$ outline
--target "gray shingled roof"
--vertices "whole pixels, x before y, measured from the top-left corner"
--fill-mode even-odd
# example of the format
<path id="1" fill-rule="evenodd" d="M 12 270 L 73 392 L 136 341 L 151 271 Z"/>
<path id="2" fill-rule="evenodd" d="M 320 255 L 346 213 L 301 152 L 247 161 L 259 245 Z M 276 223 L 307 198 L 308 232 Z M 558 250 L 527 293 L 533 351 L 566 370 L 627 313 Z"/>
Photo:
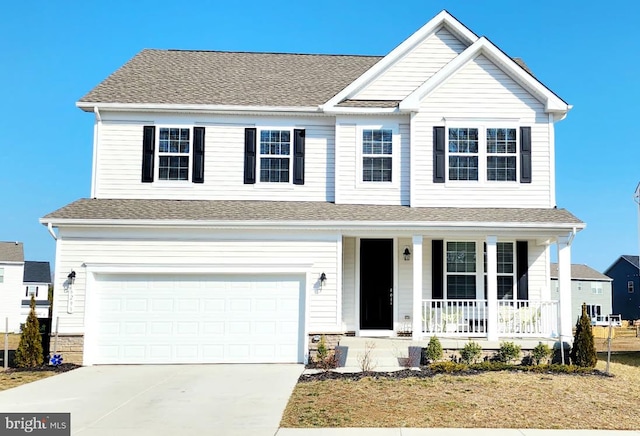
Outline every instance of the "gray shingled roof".
<path id="1" fill-rule="evenodd" d="M 382 58 L 375 56 L 321 55 L 204 51 L 158 50 L 145 49 L 138 54 L 82 98 L 79 102 L 181 104 L 243 105 L 290 107 L 311 107 L 323 104 L 352 82 Z"/>
<path id="2" fill-rule="evenodd" d="M 0 242 L 0 261 L 17 262 L 24 262 L 24 256 L 23 243 L 19 242 Z"/>
<path id="3" fill-rule="evenodd" d="M 601 273 L 586 265 L 582 264 L 571 264 L 571 276 L 572 280 L 583 280 L 606 281 L 611 281 L 611 278 Z M 558 263 L 551 263 L 551 279 L 558 279 Z"/>
<path id="4" fill-rule="evenodd" d="M 50 266 L 49 262 L 43 261 L 25 261 L 24 265 L 23 282 L 28 283 L 51 283 L 51 277 Z"/>
<path id="5" fill-rule="evenodd" d="M 394 100 L 350 100 L 348 99 L 341 102 L 336 106 L 345 107 L 351 107 L 374 108 L 394 108 L 399 105 L 400 101 Z"/>
<path id="6" fill-rule="evenodd" d="M 424 224 L 450 222 L 516 223 L 581 225 L 581 221 L 564 209 L 472 208 L 421 208 L 402 206 L 336 204 L 325 202 L 251 201 L 162 200 L 145 199 L 81 199 L 43 217 L 44 222 L 63 220 L 151 220 L 206 221 L 332 221 L 340 222 L 353 221 L 416 223 Z"/>
<path id="7" fill-rule="evenodd" d="M 638 268 L 640 267 L 640 258 L 639 256 L 629 255 L 622 255 L 621 257 L 630 263 L 634 266 Z"/>

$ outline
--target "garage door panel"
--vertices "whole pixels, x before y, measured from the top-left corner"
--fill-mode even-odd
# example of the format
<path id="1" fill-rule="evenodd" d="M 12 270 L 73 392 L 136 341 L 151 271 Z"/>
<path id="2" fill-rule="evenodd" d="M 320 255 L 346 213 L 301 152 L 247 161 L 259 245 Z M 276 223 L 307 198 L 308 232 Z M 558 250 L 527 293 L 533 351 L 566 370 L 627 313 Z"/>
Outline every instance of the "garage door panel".
<path id="1" fill-rule="evenodd" d="M 240 278 L 219 277 L 197 280 L 187 276 L 161 279 L 157 277 L 119 276 L 98 280 L 96 334 L 95 363 L 220 363 L 299 362 L 302 356 L 300 328 L 301 284 L 300 279 Z"/>

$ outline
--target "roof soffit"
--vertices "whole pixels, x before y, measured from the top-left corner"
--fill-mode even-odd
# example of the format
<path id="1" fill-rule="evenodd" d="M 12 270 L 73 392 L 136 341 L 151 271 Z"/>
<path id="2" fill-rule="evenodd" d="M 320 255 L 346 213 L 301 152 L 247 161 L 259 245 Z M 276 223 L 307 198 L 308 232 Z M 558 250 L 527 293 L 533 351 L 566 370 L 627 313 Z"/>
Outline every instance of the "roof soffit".
<path id="1" fill-rule="evenodd" d="M 448 12 L 443 10 L 384 57 L 373 66 L 322 106 L 323 111 L 329 112 L 341 102 L 354 96 L 379 77 L 392 66 L 400 60 L 422 42 L 434 34 L 444 26 L 456 37 L 467 44 L 471 44 L 477 40 L 478 36 L 476 35 Z"/>
<path id="2" fill-rule="evenodd" d="M 564 101 L 519 65 L 485 37 L 481 37 L 462 53 L 430 78 L 422 85 L 398 104 L 401 111 L 419 111 L 420 102 L 464 67 L 482 54 L 500 68 L 506 74 L 546 106 L 544 111 L 565 114 L 570 110 L 571 106 Z"/>

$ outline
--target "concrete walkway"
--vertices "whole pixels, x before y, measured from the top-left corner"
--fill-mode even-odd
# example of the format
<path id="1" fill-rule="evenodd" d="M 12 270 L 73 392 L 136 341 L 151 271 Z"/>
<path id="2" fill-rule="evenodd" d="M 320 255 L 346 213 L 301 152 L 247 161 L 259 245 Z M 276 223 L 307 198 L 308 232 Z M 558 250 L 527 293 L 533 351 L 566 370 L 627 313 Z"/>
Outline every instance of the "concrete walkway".
<path id="1" fill-rule="evenodd" d="M 83 367 L 66 373 L 0 392 L 0 412 L 52 412 L 71 413 L 71 434 L 81 436 L 214 435 L 272 436 L 277 433 L 282 414 L 297 380 L 303 369 L 303 365 L 143 365 Z"/>
<path id="2" fill-rule="evenodd" d="M 640 436 L 640 431 L 585 430 L 550 430 L 528 429 L 469 429 L 447 428 L 431 428 L 427 429 L 409 428 L 390 428 L 386 429 L 376 428 L 330 428 L 308 429 L 288 429 L 280 428 L 275 436 L 357 436 L 361 435 L 372 436 L 620 436 L 625 435 L 636 436 Z"/>

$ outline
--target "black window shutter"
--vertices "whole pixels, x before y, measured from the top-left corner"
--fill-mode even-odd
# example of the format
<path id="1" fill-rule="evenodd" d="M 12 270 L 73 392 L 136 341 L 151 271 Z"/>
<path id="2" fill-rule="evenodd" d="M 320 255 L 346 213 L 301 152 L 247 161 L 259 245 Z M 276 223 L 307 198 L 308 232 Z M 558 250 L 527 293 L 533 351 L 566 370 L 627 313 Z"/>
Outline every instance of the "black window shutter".
<path id="1" fill-rule="evenodd" d="M 244 184 L 256 184 L 256 146 L 257 128 L 245 128 L 245 147 L 244 170 Z"/>
<path id="2" fill-rule="evenodd" d="M 528 241 L 516 241 L 516 263 L 517 285 L 517 300 L 528 300 Z"/>
<path id="3" fill-rule="evenodd" d="M 293 180 L 293 184 L 300 185 L 304 185 L 304 179 L 305 151 L 305 129 L 294 129 L 294 143 Z"/>
<path id="4" fill-rule="evenodd" d="M 520 183 L 531 183 L 532 179 L 531 145 L 531 127 L 520 127 L 520 156 L 521 168 Z"/>
<path id="5" fill-rule="evenodd" d="M 432 240 L 432 299 L 443 299 L 443 290 L 444 280 L 443 261 L 444 257 L 443 240 Z"/>
<path id="6" fill-rule="evenodd" d="M 194 131 L 193 135 L 194 139 L 193 148 L 193 157 L 192 180 L 193 183 L 204 183 L 204 164 L 205 142 L 205 127 L 194 127 Z"/>
<path id="7" fill-rule="evenodd" d="M 155 126 L 143 126 L 143 146 L 142 169 L 142 176 L 141 181 L 145 183 L 153 182 L 154 174 L 154 163 L 155 141 Z"/>
<path id="8" fill-rule="evenodd" d="M 445 183 L 445 127 L 433 127 L 433 134 L 433 182 L 436 183 Z"/>

